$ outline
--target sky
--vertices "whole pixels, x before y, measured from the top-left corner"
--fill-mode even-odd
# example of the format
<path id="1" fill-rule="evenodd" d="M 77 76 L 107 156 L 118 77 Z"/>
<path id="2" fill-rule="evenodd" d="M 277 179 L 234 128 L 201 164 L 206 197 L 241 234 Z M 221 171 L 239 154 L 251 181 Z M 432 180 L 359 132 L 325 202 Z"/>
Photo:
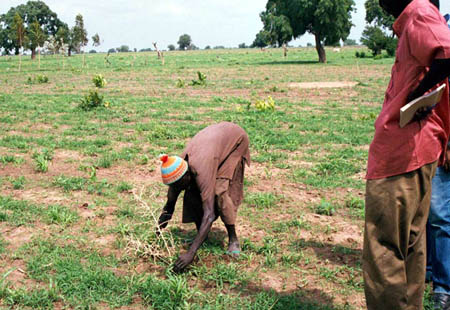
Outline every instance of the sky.
<path id="1" fill-rule="evenodd" d="M 101 46 L 95 49 L 103 51 L 123 45 L 127 45 L 132 49 L 153 48 L 152 42 L 157 42 L 159 49 L 166 49 L 169 44 L 177 46 L 177 42 L 180 36 L 186 33 L 191 36 L 193 44 L 200 48 L 217 46 L 236 47 L 241 43 L 251 44 L 263 25 L 258 14 L 265 9 L 266 0 L 130 0 L 44 0 L 51 10 L 57 13 L 58 17 L 72 28 L 77 14 L 82 14 L 89 39 L 87 50 L 92 48 L 92 36 L 98 32 L 102 42 Z M 355 0 L 357 10 L 352 15 L 353 26 L 349 38 L 359 41 L 365 25 L 365 17 L 364 0 Z M 0 14 L 6 13 L 10 8 L 28 2 L 24 0 L 0 0 Z M 293 46 L 304 46 L 308 43 L 314 44 L 314 37 L 310 35 L 305 35 L 289 43 Z M 450 13 L 450 1 L 441 0 L 441 12 Z"/>

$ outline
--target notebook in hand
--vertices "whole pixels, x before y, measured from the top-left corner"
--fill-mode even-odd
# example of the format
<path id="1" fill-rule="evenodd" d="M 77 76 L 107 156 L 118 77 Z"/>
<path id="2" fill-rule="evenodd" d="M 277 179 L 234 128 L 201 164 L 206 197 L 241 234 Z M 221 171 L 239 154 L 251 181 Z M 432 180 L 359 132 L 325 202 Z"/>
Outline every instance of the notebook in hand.
<path id="1" fill-rule="evenodd" d="M 401 128 L 407 125 L 413 118 L 418 109 L 425 107 L 425 108 L 432 109 L 440 100 L 445 88 L 445 84 L 443 84 L 431 92 L 420 97 L 414 100 L 403 106 L 400 110 L 400 119 L 399 124 Z"/>

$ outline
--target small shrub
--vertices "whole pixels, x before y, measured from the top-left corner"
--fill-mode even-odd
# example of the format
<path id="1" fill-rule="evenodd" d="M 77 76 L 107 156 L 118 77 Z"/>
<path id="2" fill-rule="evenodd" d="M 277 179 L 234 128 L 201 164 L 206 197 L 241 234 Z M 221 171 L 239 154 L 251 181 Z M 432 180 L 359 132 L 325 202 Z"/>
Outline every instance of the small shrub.
<path id="1" fill-rule="evenodd" d="M 254 103 L 256 110 L 264 112 L 265 111 L 274 111 L 275 107 L 275 102 L 271 96 L 268 96 L 267 99 L 256 99 L 256 101 Z M 249 110 L 250 106 L 250 104 L 248 107 Z"/>
<path id="2" fill-rule="evenodd" d="M 38 75 L 34 77 L 28 77 L 26 83 L 30 85 L 33 84 L 43 84 L 48 83 L 49 79 L 48 76 L 44 75 Z"/>
<path id="3" fill-rule="evenodd" d="M 314 207 L 314 211 L 316 214 L 323 215 L 331 216 L 335 213 L 335 209 L 334 205 L 330 202 L 326 200 L 322 199 L 319 205 L 318 205 Z"/>
<path id="4" fill-rule="evenodd" d="M 126 192 L 130 191 L 133 187 L 132 185 L 124 181 L 121 181 L 117 187 L 117 191 L 120 192 Z"/>
<path id="5" fill-rule="evenodd" d="M 73 223 L 77 221 L 79 217 L 77 213 L 66 207 L 58 205 L 52 205 L 48 207 L 48 208 L 45 212 L 46 222 L 49 224 L 54 224 L 67 225 Z"/>
<path id="6" fill-rule="evenodd" d="M 4 164 L 11 163 L 16 164 L 20 164 L 24 162 L 23 158 L 17 157 L 16 157 L 13 155 L 7 155 L 3 156 L 0 156 L 0 163 Z"/>
<path id="7" fill-rule="evenodd" d="M 47 76 L 45 75 L 37 75 L 36 78 L 36 82 L 40 84 L 48 83 L 49 80 Z"/>
<path id="8" fill-rule="evenodd" d="M 88 111 L 96 108 L 103 107 L 109 107 L 109 102 L 104 102 L 104 97 L 101 95 L 95 90 L 90 90 L 88 95 L 85 95 L 80 104 L 79 103 L 79 108 L 80 108 L 85 111 Z"/>
<path id="9" fill-rule="evenodd" d="M 107 83 L 105 79 L 101 74 L 98 74 L 94 76 L 92 80 L 96 88 L 101 88 L 105 87 Z"/>
<path id="10" fill-rule="evenodd" d="M 194 86 L 204 86 L 206 85 L 206 81 L 207 77 L 206 75 L 199 71 L 197 72 L 198 78 L 198 80 L 192 80 L 191 85 Z"/>
<path id="11" fill-rule="evenodd" d="M 35 170 L 38 172 L 42 172 L 44 173 L 48 171 L 48 160 L 41 154 L 35 158 L 35 161 L 36 165 Z"/>
<path id="12" fill-rule="evenodd" d="M 13 189 L 21 189 L 23 188 L 26 181 L 24 176 L 20 176 L 14 179 L 11 179 L 11 184 L 13 185 Z"/>
<path id="13" fill-rule="evenodd" d="M 33 156 L 32 157 L 35 161 L 36 166 L 35 169 L 38 172 L 47 172 L 48 170 L 48 163 L 53 159 L 53 155 L 52 151 L 44 148 L 41 152 L 34 152 Z"/>
<path id="14" fill-rule="evenodd" d="M 184 88 L 185 86 L 185 81 L 180 78 L 179 77 L 176 83 L 176 87 L 179 88 Z"/>
<path id="15" fill-rule="evenodd" d="M 355 53 L 355 57 L 360 58 L 365 58 L 366 55 L 364 51 L 358 52 L 360 51 L 356 51 Z"/>

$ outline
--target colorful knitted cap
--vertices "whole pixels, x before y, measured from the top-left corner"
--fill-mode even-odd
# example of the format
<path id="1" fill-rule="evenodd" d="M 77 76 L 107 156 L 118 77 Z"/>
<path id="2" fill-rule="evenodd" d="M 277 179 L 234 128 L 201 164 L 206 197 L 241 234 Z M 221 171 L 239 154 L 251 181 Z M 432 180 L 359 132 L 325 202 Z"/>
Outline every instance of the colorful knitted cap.
<path id="1" fill-rule="evenodd" d="M 162 162 L 161 167 L 161 172 L 162 180 L 164 184 L 169 185 L 179 180 L 185 174 L 188 169 L 188 165 L 186 161 L 181 158 L 177 156 L 169 156 L 165 154 L 159 156 Z"/>

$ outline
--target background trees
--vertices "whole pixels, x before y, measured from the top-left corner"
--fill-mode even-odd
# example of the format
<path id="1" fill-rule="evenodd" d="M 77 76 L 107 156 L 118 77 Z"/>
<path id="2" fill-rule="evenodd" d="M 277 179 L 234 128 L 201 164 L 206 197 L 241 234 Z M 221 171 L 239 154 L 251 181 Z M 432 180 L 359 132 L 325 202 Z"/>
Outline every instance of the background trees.
<path id="1" fill-rule="evenodd" d="M 386 50 L 389 56 L 394 56 L 397 44 L 397 40 L 392 31 L 392 26 L 394 22 L 394 18 L 384 12 L 384 11 L 379 5 L 377 0 L 368 0 L 365 2 L 366 16 L 366 21 L 368 24 L 363 32 L 361 42 L 369 48 L 375 56 L 381 54 L 382 50 Z"/>
<path id="2" fill-rule="evenodd" d="M 351 18 L 351 13 L 354 9 L 355 4 L 353 0 L 269 0 L 266 5 L 266 11 L 262 12 L 260 16 L 264 24 L 264 29 L 257 36 L 254 43 L 260 44 L 275 42 L 288 42 L 291 38 L 296 38 L 303 35 L 307 32 L 314 35 L 318 54 L 320 62 L 326 63 L 326 57 L 324 45 L 335 45 L 341 40 L 346 40 L 352 27 Z"/>
<path id="3" fill-rule="evenodd" d="M 16 41 L 11 39 L 13 36 L 13 27 L 15 15 L 18 14 L 23 20 L 25 35 L 29 40 L 23 48 L 31 50 L 31 56 L 34 60 L 36 52 L 36 48 L 39 46 L 42 39 L 42 35 L 46 38 L 50 35 L 55 35 L 58 30 L 63 24 L 63 23 L 57 16 L 43 1 L 29 1 L 26 3 L 10 9 L 7 13 L 0 15 L 0 21 L 4 26 L 4 30 L 7 34 L 8 39 L 4 39 L 0 42 L 2 47 L 8 52 L 14 50 L 17 55 L 19 48 Z M 39 24 L 43 34 L 35 32 L 38 31 L 36 23 Z"/>
<path id="4" fill-rule="evenodd" d="M 190 35 L 186 34 L 184 34 L 180 36 L 179 39 L 177 43 L 179 45 L 179 49 L 181 50 L 185 50 L 188 49 L 192 42 Z"/>
<path id="5" fill-rule="evenodd" d="M 56 14 L 41 0 L 29 0 L 26 4 L 22 4 L 16 7 L 12 7 L 7 13 L 0 15 L 0 48 L 3 48 L 4 53 L 8 54 L 13 51 L 18 54 L 21 47 L 25 50 L 30 50 L 32 59 L 34 59 L 38 48 L 43 46 L 45 41 L 49 40 L 51 36 L 53 41 L 50 45 L 54 46 L 58 52 L 62 46 L 67 45 L 68 53 L 70 57 L 72 51 L 81 52 L 88 42 L 87 32 L 84 26 L 83 16 L 79 13 L 75 19 L 75 26 L 70 30 L 68 25 L 60 20 Z M 23 40 L 21 43 L 16 38 L 16 29 L 17 21 L 16 14 L 22 19 L 24 34 Z M 95 47 L 96 42 L 100 43 L 100 39 L 97 33 L 93 38 Z M 95 37 L 99 41 L 94 41 Z"/>

